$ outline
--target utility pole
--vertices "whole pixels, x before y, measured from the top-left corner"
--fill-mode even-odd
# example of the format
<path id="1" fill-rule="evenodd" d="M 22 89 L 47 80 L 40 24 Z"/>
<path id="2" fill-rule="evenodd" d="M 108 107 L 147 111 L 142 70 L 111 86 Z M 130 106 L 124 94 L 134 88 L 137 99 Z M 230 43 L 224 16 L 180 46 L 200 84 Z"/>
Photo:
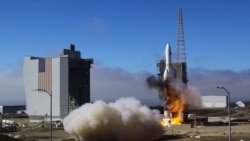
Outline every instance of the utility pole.
<path id="1" fill-rule="evenodd" d="M 228 99 L 227 99 L 228 113 L 229 127 L 229 141 L 231 141 L 231 120 L 230 107 L 230 93 L 226 88 L 222 86 L 218 86 L 217 88 L 219 89 L 223 89 L 227 94 Z"/>
<path id="2" fill-rule="evenodd" d="M 50 141 L 52 141 L 52 91 L 47 91 L 43 89 L 37 89 L 33 91 L 43 92 L 47 93 L 50 97 Z"/>

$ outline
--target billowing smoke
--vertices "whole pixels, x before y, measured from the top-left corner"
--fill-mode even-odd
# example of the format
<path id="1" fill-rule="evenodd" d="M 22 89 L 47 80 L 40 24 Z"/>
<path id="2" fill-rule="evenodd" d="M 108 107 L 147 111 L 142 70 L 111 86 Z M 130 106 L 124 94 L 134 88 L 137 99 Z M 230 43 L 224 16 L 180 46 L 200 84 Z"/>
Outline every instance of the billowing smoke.
<path id="1" fill-rule="evenodd" d="M 193 107 L 200 106 L 201 99 L 200 98 L 200 92 L 194 87 L 190 86 L 186 87 L 182 82 L 175 80 L 174 80 L 170 82 L 164 82 L 163 80 L 155 78 L 157 77 L 153 75 L 151 75 L 146 79 L 146 83 L 149 88 L 155 88 L 164 91 L 165 88 L 167 88 L 167 94 L 169 98 L 168 101 L 168 103 L 172 103 L 177 99 L 182 101 L 190 106 L 195 106 Z"/>
<path id="2" fill-rule="evenodd" d="M 182 91 L 184 91 L 183 93 L 184 101 L 190 106 L 196 107 L 201 106 L 201 96 L 200 92 L 197 88 L 193 86 L 190 86 L 186 89 Z"/>
<path id="3" fill-rule="evenodd" d="M 156 139 L 160 137 L 162 133 L 162 127 L 160 123 L 161 117 L 159 111 L 155 110 L 151 110 L 147 107 L 143 105 L 139 101 L 132 97 L 127 98 L 121 98 L 113 103 L 106 103 L 101 100 L 96 101 L 92 103 L 85 104 L 77 109 L 71 112 L 68 116 L 64 118 L 63 122 L 64 126 L 64 130 L 73 136 L 76 140 L 81 141 L 151 141 Z"/>
<path id="4" fill-rule="evenodd" d="M 147 84 L 149 88 L 158 88 L 159 89 L 164 87 L 164 81 L 162 81 L 158 79 L 153 75 L 152 75 L 148 77 L 147 76 L 146 83 Z"/>

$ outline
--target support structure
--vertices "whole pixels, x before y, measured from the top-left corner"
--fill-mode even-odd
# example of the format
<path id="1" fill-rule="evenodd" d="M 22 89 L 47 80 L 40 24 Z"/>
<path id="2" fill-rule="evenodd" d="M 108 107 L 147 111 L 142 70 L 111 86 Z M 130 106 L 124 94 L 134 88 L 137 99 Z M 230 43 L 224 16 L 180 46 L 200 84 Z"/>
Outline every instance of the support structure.
<path id="1" fill-rule="evenodd" d="M 177 63 L 186 63 L 186 54 L 185 47 L 184 32 L 183 23 L 182 12 L 182 8 L 179 8 L 178 15 L 178 30 L 177 34 L 178 32 L 177 37 Z"/>
<path id="2" fill-rule="evenodd" d="M 184 35 L 183 21 L 182 14 L 182 8 L 179 8 L 178 13 L 178 24 L 177 41 L 177 62 L 173 64 L 173 66 L 177 71 L 179 79 L 183 81 L 182 82 L 186 85 L 187 88 L 188 77 L 187 79 L 187 71 L 186 54 L 185 44 Z"/>

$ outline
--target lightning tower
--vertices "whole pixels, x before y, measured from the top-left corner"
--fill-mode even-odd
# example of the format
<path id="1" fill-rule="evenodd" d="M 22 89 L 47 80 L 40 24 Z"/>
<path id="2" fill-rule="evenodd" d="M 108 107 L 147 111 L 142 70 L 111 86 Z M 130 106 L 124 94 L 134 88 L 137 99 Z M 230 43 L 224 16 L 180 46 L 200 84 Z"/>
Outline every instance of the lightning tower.
<path id="1" fill-rule="evenodd" d="M 187 87 L 188 78 L 187 80 L 187 72 L 186 55 L 185 47 L 184 32 L 183 23 L 182 12 L 182 8 L 179 8 L 178 13 L 178 24 L 177 41 L 177 62 L 172 64 L 174 69 L 176 70 L 176 75 L 177 79 L 181 80 Z"/>
<path id="2" fill-rule="evenodd" d="M 177 63 L 186 63 L 186 56 L 185 47 L 184 34 L 183 23 L 182 12 L 182 8 L 179 8 L 178 17 L 178 28 L 177 43 Z"/>

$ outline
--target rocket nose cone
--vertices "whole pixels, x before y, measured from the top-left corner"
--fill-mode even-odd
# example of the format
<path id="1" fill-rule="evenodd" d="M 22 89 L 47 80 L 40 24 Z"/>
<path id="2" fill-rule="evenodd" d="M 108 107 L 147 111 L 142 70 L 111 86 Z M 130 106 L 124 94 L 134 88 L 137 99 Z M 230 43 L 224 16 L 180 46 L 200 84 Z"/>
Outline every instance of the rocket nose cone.
<path id="1" fill-rule="evenodd" d="M 170 48 L 170 44 L 168 42 L 166 45 L 166 49 L 169 49 Z"/>
<path id="2" fill-rule="evenodd" d="M 166 45 L 165 51 L 166 53 L 170 52 L 170 44 L 168 42 Z"/>

